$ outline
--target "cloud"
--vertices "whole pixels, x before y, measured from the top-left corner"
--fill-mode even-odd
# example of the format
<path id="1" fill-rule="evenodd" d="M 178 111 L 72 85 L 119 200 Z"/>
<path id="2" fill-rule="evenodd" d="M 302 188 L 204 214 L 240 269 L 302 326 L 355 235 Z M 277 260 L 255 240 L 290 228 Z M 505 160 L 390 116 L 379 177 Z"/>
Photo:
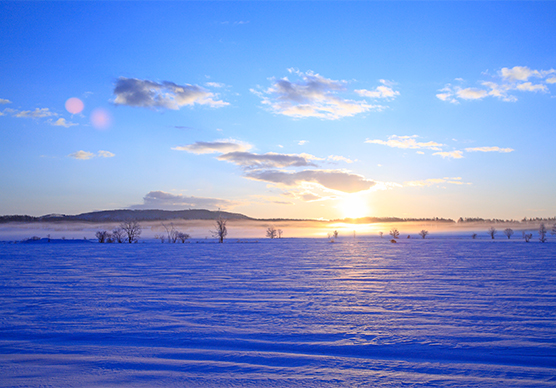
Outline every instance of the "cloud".
<path id="1" fill-rule="evenodd" d="M 76 126 L 79 124 L 66 121 L 64 118 L 60 118 L 54 122 L 53 121 L 49 121 L 50 124 L 54 126 L 62 126 L 68 128 L 72 126 Z"/>
<path id="2" fill-rule="evenodd" d="M 484 147 L 466 148 L 465 151 L 468 152 L 494 152 L 507 153 L 515 151 L 513 150 L 515 149 L 507 148 L 502 148 L 495 146 L 491 147 Z"/>
<path id="3" fill-rule="evenodd" d="M 298 172 L 288 172 L 276 170 L 264 170 L 262 171 L 254 171 L 246 173 L 246 177 L 251 179 L 269 182 L 276 184 L 287 186 L 299 186 L 305 183 L 317 184 L 328 189 L 349 193 L 352 193 L 367 190 L 377 183 L 366 179 L 360 175 L 354 174 L 341 170 L 306 170 Z"/>
<path id="4" fill-rule="evenodd" d="M 275 168 L 292 167 L 315 166 L 315 164 L 310 162 L 310 160 L 317 159 L 316 157 L 306 154 L 297 155 L 272 153 L 260 154 L 245 152 L 231 152 L 219 156 L 217 159 L 233 163 L 240 166 L 248 168 Z"/>
<path id="5" fill-rule="evenodd" d="M 97 155 L 98 157 L 109 158 L 114 157 L 115 155 L 114 153 L 107 151 L 100 150 Z"/>
<path id="6" fill-rule="evenodd" d="M 527 92 L 538 92 L 549 93 L 547 85 L 556 83 L 556 78 L 552 74 L 556 73 L 555 69 L 545 70 L 537 70 L 531 69 L 525 66 L 516 66 L 512 68 L 503 68 L 493 76 L 493 80 L 479 82 L 484 88 L 464 88 L 448 84 L 435 95 L 441 100 L 456 104 L 461 100 L 479 100 L 489 96 L 498 98 L 507 102 L 513 102 L 517 101 L 517 97 L 511 94 L 510 91 Z M 539 78 L 538 83 L 533 83 L 528 80 L 531 78 Z M 464 80 L 457 79 L 461 82 Z M 482 73 L 486 75 L 489 73 Z"/>
<path id="7" fill-rule="evenodd" d="M 457 91 L 457 97 L 468 100 L 482 99 L 488 95 L 488 92 L 484 90 L 477 89 L 471 88 L 465 88 L 467 89 L 462 89 Z"/>
<path id="8" fill-rule="evenodd" d="M 331 155 L 326 159 L 337 162 L 338 161 L 343 161 L 347 163 L 353 163 L 353 161 L 348 158 L 341 156 Z"/>
<path id="9" fill-rule="evenodd" d="M 217 96 L 197 85 L 178 85 L 172 82 L 165 81 L 161 83 L 148 80 L 142 80 L 131 78 L 120 77 L 117 81 L 114 89 L 115 99 L 112 101 L 117 105 L 122 105 L 151 108 L 161 108 L 177 110 L 184 106 L 192 105 L 196 104 L 201 105 L 207 105 L 213 107 L 220 107 L 228 105 L 228 103 L 220 100 L 216 100 Z"/>
<path id="10" fill-rule="evenodd" d="M 81 150 L 74 153 L 68 155 L 69 157 L 80 160 L 87 160 L 92 158 L 96 155 L 95 154 Z"/>
<path id="11" fill-rule="evenodd" d="M 68 158 L 69 157 L 80 160 L 87 160 L 91 159 L 95 157 L 110 158 L 116 156 L 112 152 L 100 150 L 97 154 L 81 150 L 74 153 L 68 155 Z"/>
<path id="12" fill-rule="evenodd" d="M 222 88 L 226 86 L 225 84 L 216 82 L 206 82 L 206 85 L 210 87 L 218 88 Z"/>
<path id="13" fill-rule="evenodd" d="M 458 159 L 463 158 L 463 152 L 458 150 L 459 151 L 436 152 L 431 155 L 438 155 L 442 157 L 443 158 L 451 158 Z"/>
<path id="14" fill-rule="evenodd" d="M 302 140 L 298 142 L 298 145 L 303 145 L 309 142 L 306 140 Z"/>
<path id="15" fill-rule="evenodd" d="M 410 181 L 404 182 L 404 186 L 417 187 L 429 187 L 435 185 L 447 184 L 464 185 L 471 185 L 471 183 L 462 182 L 462 177 L 452 177 L 454 178 L 446 177 L 443 178 L 433 178 L 424 180 Z"/>
<path id="16" fill-rule="evenodd" d="M 11 100 L 5 99 L 0 98 L 0 105 L 3 104 L 9 104 L 13 102 L 9 101 Z"/>
<path id="17" fill-rule="evenodd" d="M 19 111 L 21 112 L 14 111 L 14 116 L 20 118 L 42 118 L 46 117 L 57 116 L 57 114 L 52 112 L 47 108 L 37 108 L 33 111 Z"/>
<path id="18" fill-rule="evenodd" d="M 186 151 L 192 153 L 196 154 L 219 153 L 242 152 L 247 151 L 253 147 L 249 144 L 233 139 L 227 139 L 225 140 L 219 140 L 212 142 L 196 142 L 192 144 L 183 146 L 173 147 L 172 150 Z"/>
<path id="19" fill-rule="evenodd" d="M 143 200 L 143 204 L 134 205 L 129 208 L 134 209 L 148 209 L 171 210 L 180 210 L 188 208 L 213 209 L 226 209 L 240 205 L 240 202 L 224 199 L 200 197 L 177 195 L 161 191 L 151 191 L 144 196 Z"/>
<path id="20" fill-rule="evenodd" d="M 390 147 L 406 149 L 427 149 L 436 150 L 440 151 L 442 146 L 445 144 L 437 143 L 432 141 L 428 142 L 418 142 L 414 139 L 418 136 L 415 135 L 411 136 L 401 136 L 393 135 L 389 136 L 387 141 L 379 140 L 371 140 L 367 139 L 364 143 L 380 144 L 385 145 Z"/>
<path id="21" fill-rule="evenodd" d="M 378 99 L 393 99 L 400 94 L 399 92 L 394 90 L 390 87 L 388 82 L 384 80 L 379 80 L 384 85 L 376 87 L 374 90 L 359 89 L 361 90 L 353 90 L 358 94 L 363 97 Z"/>
<path id="22" fill-rule="evenodd" d="M 292 82 L 286 77 L 278 80 L 274 79 L 271 87 L 262 92 L 251 89 L 251 91 L 262 99 L 262 103 L 267 106 L 275 113 L 297 118 L 315 117 L 323 119 L 332 120 L 353 116 L 371 110 L 381 110 L 385 107 L 369 104 L 366 100 L 358 101 L 338 97 L 338 92 L 347 92 L 346 82 L 329 79 L 311 71 L 303 73 L 289 68 L 289 72 L 298 75 L 300 79 Z"/>

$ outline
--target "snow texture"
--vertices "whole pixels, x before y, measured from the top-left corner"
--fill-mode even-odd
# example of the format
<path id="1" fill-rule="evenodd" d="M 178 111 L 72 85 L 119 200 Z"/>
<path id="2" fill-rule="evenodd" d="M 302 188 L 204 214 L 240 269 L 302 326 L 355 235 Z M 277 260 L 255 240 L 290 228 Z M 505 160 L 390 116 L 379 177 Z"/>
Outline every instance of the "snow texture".
<path id="1" fill-rule="evenodd" d="M 324 386 L 449 387 L 556 387 L 556 244 L 463 240 L 401 240 L 395 245 L 383 238 L 345 238 L 333 244 L 321 239 L 288 239 L 216 243 L 162 244 L 149 243 L 137 244 L 0 244 L 0 386 L 113 387 L 185 386 L 190 387 L 320 387 Z"/>

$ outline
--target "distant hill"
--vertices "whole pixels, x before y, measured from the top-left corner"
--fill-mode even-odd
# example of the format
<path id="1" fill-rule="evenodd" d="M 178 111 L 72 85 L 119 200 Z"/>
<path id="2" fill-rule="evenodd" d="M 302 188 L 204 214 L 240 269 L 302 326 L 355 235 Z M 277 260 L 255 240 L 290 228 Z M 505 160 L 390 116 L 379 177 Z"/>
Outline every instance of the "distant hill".
<path id="1" fill-rule="evenodd" d="M 116 210 L 98 211 L 73 215 L 51 214 L 38 217 L 23 215 L 18 215 L 0 216 L 0 223 L 17 222 L 60 222 L 64 221 L 77 222 L 90 222 L 94 223 L 109 222 L 121 222 L 129 220 L 144 221 L 190 220 L 215 220 L 220 216 L 227 219 L 254 220 L 254 219 L 239 213 L 234 213 L 219 211 L 213 211 L 201 209 L 171 211 L 161 210 Z"/>

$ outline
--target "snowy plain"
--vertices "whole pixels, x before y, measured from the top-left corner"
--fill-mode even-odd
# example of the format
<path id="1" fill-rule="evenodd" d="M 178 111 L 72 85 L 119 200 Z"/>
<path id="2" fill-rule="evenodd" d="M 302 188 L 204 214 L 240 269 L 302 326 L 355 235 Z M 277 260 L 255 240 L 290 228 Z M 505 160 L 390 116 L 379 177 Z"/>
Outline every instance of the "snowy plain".
<path id="1" fill-rule="evenodd" d="M 372 386 L 399 387 L 556 387 L 556 243 L 520 240 L 407 239 L 395 244 L 377 237 L 345 237 L 332 244 L 326 239 L 227 240 L 223 245 L 204 240 L 182 244 L 141 243 L 137 244 L 101 244 L 83 241 L 28 244 L 0 243 L 0 387 L 52 386 L 59 387 L 170 387 L 271 387 Z"/>

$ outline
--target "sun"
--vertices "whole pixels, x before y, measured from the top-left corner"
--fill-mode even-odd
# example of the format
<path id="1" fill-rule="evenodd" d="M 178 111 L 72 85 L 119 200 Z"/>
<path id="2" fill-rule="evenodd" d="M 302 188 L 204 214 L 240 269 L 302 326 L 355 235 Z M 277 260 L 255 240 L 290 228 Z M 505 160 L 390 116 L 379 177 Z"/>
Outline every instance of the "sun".
<path id="1" fill-rule="evenodd" d="M 345 197 L 339 205 L 339 209 L 343 218 L 357 218 L 366 217 L 370 215 L 370 210 L 367 199 L 353 195 Z"/>

